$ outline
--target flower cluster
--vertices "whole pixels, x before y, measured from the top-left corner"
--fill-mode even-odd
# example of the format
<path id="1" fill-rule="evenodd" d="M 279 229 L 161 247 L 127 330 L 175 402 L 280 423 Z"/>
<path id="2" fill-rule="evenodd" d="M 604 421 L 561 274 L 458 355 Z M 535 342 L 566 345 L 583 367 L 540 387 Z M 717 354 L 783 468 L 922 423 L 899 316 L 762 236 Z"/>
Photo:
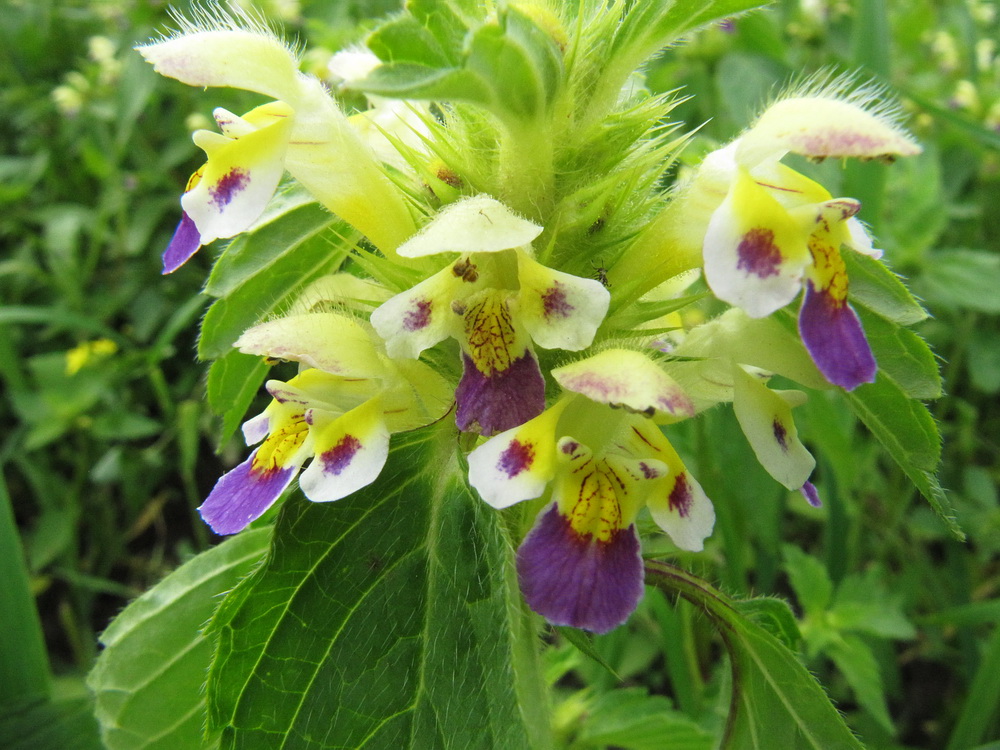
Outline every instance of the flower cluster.
<path id="1" fill-rule="evenodd" d="M 618 118 L 633 135 L 618 157 L 566 189 L 551 164 L 578 158 L 572 129 L 562 152 L 556 134 L 538 165 L 525 164 L 518 140 L 545 128 L 517 129 L 514 116 L 489 123 L 470 106 L 446 106 L 449 90 L 442 86 L 438 107 L 373 97 L 364 116 L 347 117 L 322 81 L 299 72 L 296 54 L 265 29 L 217 17 L 206 29 L 188 25 L 176 36 L 139 48 L 160 73 L 194 86 L 230 86 L 264 94 L 271 100 L 240 116 L 216 109 L 219 132 L 197 131 L 193 139 L 208 157 L 181 197 L 182 219 L 163 257 L 164 273 L 176 271 L 204 244 L 252 230 L 286 174 L 364 238 L 340 273 L 324 280 L 323 306 L 310 305 L 308 289 L 282 316 L 251 326 L 234 344 L 243 353 L 299 363 L 298 375 L 266 382 L 271 404 L 242 429 L 248 444 L 260 443 L 247 460 L 220 478 L 200 511 L 218 534 L 237 533 L 274 503 L 296 476 L 304 495 L 317 503 L 341 498 L 373 482 L 389 458 L 391 434 L 418 429 L 452 429 L 465 434 L 469 484 L 495 509 L 521 503 L 533 517 L 516 553 L 519 582 L 528 604 L 552 623 L 605 632 L 624 622 L 644 592 L 638 523 L 647 515 L 681 550 L 700 552 L 716 521 L 711 502 L 668 438 L 672 425 L 728 402 L 761 464 L 780 483 L 818 505 L 817 491 L 809 480 L 816 462 L 798 437 L 791 411 L 806 394 L 768 387 L 775 374 L 812 388 L 853 388 L 874 380 L 878 365 L 849 299 L 843 250 L 877 256 L 853 198 L 839 197 L 782 163 L 783 157 L 889 159 L 920 150 L 892 119 L 835 83 L 807 89 L 774 102 L 742 136 L 714 151 L 668 196 L 655 189 L 670 151 L 654 121 L 670 110 L 668 100 L 630 101 L 623 91 Z M 704 322 L 686 323 L 681 296 L 693 283 L 731 309 Z M 339 80 L 379 71 L 379 60 L 354 51 L 334 64 Z M 772 315 L 794 301 L 802 289 L 797 335 Z M 551 67 L 564 64 L 545 24 L 536 28 Z M 552 105 L 536 102 L 523 108 L 536 125 Z M 613 200 L 610 195 L 648 186 L 637 200 Z"/>

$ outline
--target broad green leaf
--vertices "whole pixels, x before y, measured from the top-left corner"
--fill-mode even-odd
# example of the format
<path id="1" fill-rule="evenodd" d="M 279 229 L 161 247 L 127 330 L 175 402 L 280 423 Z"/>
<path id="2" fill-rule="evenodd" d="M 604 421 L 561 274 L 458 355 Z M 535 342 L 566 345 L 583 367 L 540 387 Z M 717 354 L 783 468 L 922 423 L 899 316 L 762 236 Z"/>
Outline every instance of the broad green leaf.
<path id="1" fill-rule="evenodd" d="M 212 409 L 223 417 L 223 423 L 219 440 L 220 445 L 224 443 L 234 434 L 265 379 L 270 368 L 261 357 L 244 354 L 232 348 L 228 353 L 213 362 L 209 370 L 207 382 L 207 398 Z"/>
<path id="2" fill-rule="evenodd" d="M 169 750 L 214 747 L 215 742 L 203 742 L 205 715 L 204 685 L 214 644 L 201 631 L 217 606 L 219 595 L 233 587 L 262 558 L 272 530 L 260 529 L 242 533 L 188 561 L 127 607 L 100 637 L 105 647 L 87 680 L 96 699 L 96 713 L 107 750 Z"/>
<path id="3" fill-rule="evenodd" d="M 918 399 L 934 399 L 941 396 L 942 387 L 938 361 L 926 342 L 917 334 L 869 311 L 861 305 L 855 305 L 856 309 L 879 368 L 897 383 L 908 397 Z"/>
<path id="4" fill-rule="evenodd" d="M 973 310 L 989 314 L 1000 314 L 1000 256 L 996 252 L 956 249 L 929 253 L 927 258 L 926 269 L 918 280 L 918 286 L 932 306 L 938 306 Z"/>
<path id="5" fill-rule="evenodd" d="M 850 296 L 852 301 L 859 303 L 886 319 L 901 325 L 912 325 L 928 318 L 928 313 L 913 296 L 897 275 L 878 260 L 857 252 L 845 252 L 843 256 L 850 281 Z"/>
<path id="6" fill-rule="evenodd" d="M 732 663 L 732 694 L 726 731 L 722 745 L 723 749 L 796 750 L 803 747 L 812 750 L 862 749 L 861 745 L 848 728 L 815 679 L 798 660 L 795 654 L 765 630 L 741 614 L 730 599 L 705 582 L 676 567 L 656 562 L 646 562 L 647 583 L 656 585 L 666 592 L 680 594 L 704 611 L 720 630 Z"/>
<path id="7" fill-rule="evenodd" d="M 0 746 L 6 750 L 106 750 L 101 741 L 93 714 L 93 704 L 91 700 L 85 698 L 60 701 L 43 701 L 30 703 L 7 701 L 0 708 Z"/>
<path id="8" fill-rule="evenodd" d="M 826 647 L 825 651 L 849 684 L 859 703 L 890 734 L 894 732 L 893 724 L 888 712 L 883 685 L 877 662 L 870 648 L 858 636 L 842 635 L 832 640 Z"/>
<path id="9" fill-rule="evenodd" d="M 833 584 L 822 561 L 804 552 L 798 547 L 789 544 L 783 546 L 782 550 L 785 561 L 785 567 L 791 585 L 805 613 L 809 615 L 819 616 L 827 609 L 833 597 Z"/>
<path id="10" fill-rule="evenodd" d="M 217 264 L 206 288 L 206 293 L 222 296 L 209 309 L 202 323 L 198 352 L 201 359 L 213 359 L 223 356 L 244 331 L 289 303 L 310 282 L 339 268 L 348 252 L 348 247 L 337 239 L 349 231 L 343 223 L 331 232 L 334 218 L 318 204 L 306 204 L 287 213 L 266 226 L 235 239 Z"/>
<path id="11" fill-rule="evenodd" d="M 954 511 L 936 476 L 941 454 L 941 440 L 936 423 L 924 404 L 908 397 L 893 380 L 881 371 L 875 383 L 863 385 L 845 394 L 853 411 L 877 438 L 929 503 L 956 539 L 964 539 L 964 534 L 954 518 Z"/>
<path id="12" fill-rule="evenodd" d="M 225 297 L 270 265 L 285 252 L 287 247 L 297 245 L 333 221 L 330 215 L 322 209 L 308 193 L 293 184 L 286 184 L 281 186 L 267 206 L 263 214 L 249 230 L 228 243 L 214 265 L 205 287 L 205 293 L 214 297 Z"/>
<path id="13" fill-rule="evenodd" d="M 336 503 L 311 503 L 296 493 L 288 499 L 279 514 L 271 552 L 265 564 L 233 591 L 220 608 L 211 628 L 220 639 L 208 686 L 210 728 L 222 731 L 222 748 L 410 748 L 414 750 L 549 747 L 547 710 L 535 653 L 536 642 L 517 593 L 511 549 L 498 514 L 471 493 L 455 456 L 453 430 L 442 426 L 396 436 L 388 462 L 376 483 Z"/>
<path id="14" fill-rule="evenodd" d="M 601 748 L 614 747 L 629 750 L 710 750 L 714 745 L 714 736 L 685 715 L 674 710 L 668 700 L 662 696 L 651 696 L 642 688 L 624 688 L 603 693 L 590 704 L 574 744 L 574 748 Z"/>

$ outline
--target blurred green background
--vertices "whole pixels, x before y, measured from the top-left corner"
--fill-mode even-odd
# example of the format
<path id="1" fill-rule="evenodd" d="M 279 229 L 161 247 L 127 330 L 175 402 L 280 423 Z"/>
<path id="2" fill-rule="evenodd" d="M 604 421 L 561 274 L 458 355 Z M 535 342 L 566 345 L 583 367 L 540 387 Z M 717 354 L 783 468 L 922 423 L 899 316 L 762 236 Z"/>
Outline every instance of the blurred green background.
<path id="1" fill-rule="evenodd" d="M 946 395 L 932 405 L 945 439 L 942 478 L 969 539 L 959 544 L 847 411 L 818 393 L 797 414 L 805 442 L 819 458 L 818 481 L 826 505 L 815 511 L 770 482 L 741 442 L 730 411 L 713 412 L 690 426 L 684 447 L 720 515 L 711 555 L 692 559 L 691 568 L 734 594 L 778 595 L 790 599 L 800 620 L 803 657 L 869 747 L 1000 748 L 1000 554 L 1000 401 L 1000 20 L 996 3 L 953 0 L 786 1 L 702 33 L 651 64 L 646 85 L 656 94 L 680 88 L 690 98 L 674 112 L 700 134 L 683 158 L 688 163 L 736 134 L 787 83 L 819 70 L 852 71 L 895 92 L 925 153 L 895 164 L 803 165 L 835 194 L 858 197 L 888 264 L 904 277 L 934 316 L 917 327 L 941 357 Z M 0 633 L 0 700 L 6 705 L 34 689 L 79 702 L 81 726 L 88 725 L 82 678 L 96 657 L 96 636 L 124 604 L 213 539 L 194 511 L 221 472 L 242 456 L 239 443 L 217 444 L 217 422 L 204 404 L 204 365 L 194 358 L 197 325 L 207 303 L 198 293 L 211 262 L 205 252 L 171 276 L 160 277 L 160 256 L 179 217 L 178 196 L 200 160 L 189 132 L 209 125 L 213 106 L 243 111 L 257 102 L 237 91 L 205 93 L 156 76 L 131 48 L 171 25 L 165 3 L 6 0 L 0 7 L 0 349 L 0 502 Z M 673 605 L 652 591 L 629 626 L 597 640 L 597 650 L 629 686 L 666 700 L 708 729 L 722 723 L 715 700 L 726 679 L 707 624 L 686 604 Z M 608 672 L 556 640 L 549 654 L 550 674 L 561 700 L 556 718 L 566 743 L 578 748 L 605 747 L 592 717 L 659 707 L 646 698 L 638 710 Z M 328 56 L 398 6 L 390 0 L 323 2 L 275 0 L 253 6 L 304 45 L 306 67 L 322 76 Z"/>

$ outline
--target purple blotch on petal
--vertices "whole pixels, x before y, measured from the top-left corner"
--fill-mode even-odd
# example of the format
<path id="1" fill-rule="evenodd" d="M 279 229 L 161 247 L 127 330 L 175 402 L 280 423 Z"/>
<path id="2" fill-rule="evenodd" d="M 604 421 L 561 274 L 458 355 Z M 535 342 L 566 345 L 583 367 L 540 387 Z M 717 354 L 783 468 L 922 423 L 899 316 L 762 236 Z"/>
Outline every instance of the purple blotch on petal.
<path id="1" fill-rule="evenodd" d="M 762 278 L 778 275 L 778 268 L 783 258 L 780 250 L 774 243 L 774 231 L 764 228 L 755 228 L 748 231 L 743 237 L 737 247 L 737 268 Z"/>
<path id="2" fill-rule="evenodd" d="M 773 421 L 772 427 L 774 436 L 779 446 L 784 452 L 788 452 L 787 431 L 783 424 L 776 418 Z"/>
<path id="3" fill-rule="evenodd" d="M 461 431 L 477 431 L 486 437 L 518 426 L 540 414 L 545 408 L 545 383 L 537 362 L 530 351 L 523 356 L 513 361 L 507 369 L 486 376 L 476 367 L 469 356 L 463 353 L 463 374 L 455 393 L 457 404 L 456 421 Z"/>
<path id="4" fill-rule="evenodd" d="M 202 518 L 216 534 L 224 535 L 237 533 L 262 514 L 274 503 L 291 481 L 297 470 L 295 466 L 263 472 L 258 472 L 251 470 L 256 451 L 248 459 L 221 477 L 205 501 L 198 509 Z"/>
<path id="5" fill-rule="evenodd" d="M 244 169 L 234 167 L 209 189 L 212 202 L 217 208 L 222 209 L 232 201 L 236 194 L 245 189 L 250 180 L 249 173 Z"/>
<path id="6" fill-rule="evenodd" d="M 496 468 L 506 474 L 508 478 L 513 478 L 530 467 L 534 460 L 535 452 L 533 443 L 520 441 L 515 439 L 501 454 Z"/>
<path id="7" fill-rule="evenodd" d="M 171 273 L 185 263 L 201 247 L 201 236 L 193 220 L 184 212 L 172 238 L 162 256 L 163 264 L 162 274 Z"/>
<path id="8" fill-rule="evenodd" d="M 643 570 L 638 536 L 634 525 L 614 531 L 608 542 L 596 541 L 592 535 L 579 536 L 554 504 L 541 513 L 517 552 L 517 568 L 520 587 L 529 606 L 553 624 L 577 627 L 597 633 L 605 633 L 624 623 L 636 607 L 643 594 Z"/>
<path id="9" fill-rule="evenodd" d="M 821 507 L 822 503 L 816 488 L 811 482 L 806 481 L 800 489 L 800 491 L 811 506 L 816 507 Z"/>
<path id="10" fill-rule="evenodd" d="M 408 331 L 415 331 L 426 327 L 430 321 L 432 308 L 432 304 L 430 300 L 417 300 L 412 310 L 407 311 L 403 317 L 403 326 Z"/>
<path id="11" fill-rule="evenodd" d="M 556 316 L 563 318 L 569 317 L 575 309 L 567 300 L 566 294 L 563 290 L 563 285 L 557 281 L 554 285 L 546 290 L 541 296 L 545 318 L 550 318 Z"/>
<path id="12" fill-rule="evenodd" d="M 678 474 L 673 487 L 668 498 L 668 505 L 671 510 L 676 510 L 681 517 L 687 517 L 693 498 L 691 489 L 687 478 L 687 474 L 682 472 Z"/>
<path id="13" fill-rule="evenodd" d="M 811 281 L 806 284 L 806 291 L 798 322 L 800 336 L 813 361 L 826 379 L 832 384 L 851 390 L 865 383 L 875 382 L 877 365 L 859 319 L 851 307 L 845 303 L 839 303 L 824 291 L 817 291 Z"/>
<path id="14" fill-rule="evenodd" d="M 357 437 L 347 434 L 331 448 L 323 452 L 320 456 L 323 466 L 324 473 L 338 475 L 349 465 L 362 446 Z"/>

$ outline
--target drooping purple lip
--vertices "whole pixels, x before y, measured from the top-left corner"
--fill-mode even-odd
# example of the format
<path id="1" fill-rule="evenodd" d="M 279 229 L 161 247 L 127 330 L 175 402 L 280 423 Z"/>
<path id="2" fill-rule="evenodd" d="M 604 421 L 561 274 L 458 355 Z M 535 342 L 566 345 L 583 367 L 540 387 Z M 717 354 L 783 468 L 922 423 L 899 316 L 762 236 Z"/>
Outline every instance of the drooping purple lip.
<path id="1" fill-rule="evenodd" d="M 512 361 L 508 369 L 486 376 L 478 369 L 469 356 L 463 353 L 463 374 L 456 391 L 457 412 L 456 421 L 460 431 L 477 431 L 486 437 L 518 426 L 540 414 L 545 408 L 545 383 L 537 362 L 529 350 L 525 355 Z"/>
<path id="2" fill-rule="evenodd" d="M 257 452 L 255 451 L 248 459 L 221 477 L 205 501 L 198 509 L 202 518 L 217 534 L 224 535 L 237 533 L 262 514 L 274 503 L 291 481 L 297 470 L 295 466 L 263 472 L 254 471 L 252 465 Z"/>
<path id="3" fill-rule="evenodd" d="M 826 379 L 832 384 L 851 390 L 863 384 L 874 382 L 877 371 L 877 365 L 859 319 L 853 309 L 847 304 L 836 301 L 825 291 L 817 291 L 810 280 L 806 285 L 806 290 L 799 317 L 798 325 L 800 336 L 813 361 Z"/>
<path id="4" fill-rule="evenodd" d="M 517 552 L 517 570 L 521 590 L 529 606 L 552 624 L 572 626 L 598 633 L 605 633 L 624 623 L 636 607 L 643 594 L 643 570 L 638 536 L 634 525 L 613 531 L 608 542 L 597 540 L 591 535 L 580 536 L 554 504 L 541 513 Z"/>
<path id="5" fill-rule="evenodd" d="M 193 220 L 184 212 L 172 238 L 163 254 L 163 274 L 169 274 L 176 270 L 195 254 L 201 245 L 201 236 Z"/>

